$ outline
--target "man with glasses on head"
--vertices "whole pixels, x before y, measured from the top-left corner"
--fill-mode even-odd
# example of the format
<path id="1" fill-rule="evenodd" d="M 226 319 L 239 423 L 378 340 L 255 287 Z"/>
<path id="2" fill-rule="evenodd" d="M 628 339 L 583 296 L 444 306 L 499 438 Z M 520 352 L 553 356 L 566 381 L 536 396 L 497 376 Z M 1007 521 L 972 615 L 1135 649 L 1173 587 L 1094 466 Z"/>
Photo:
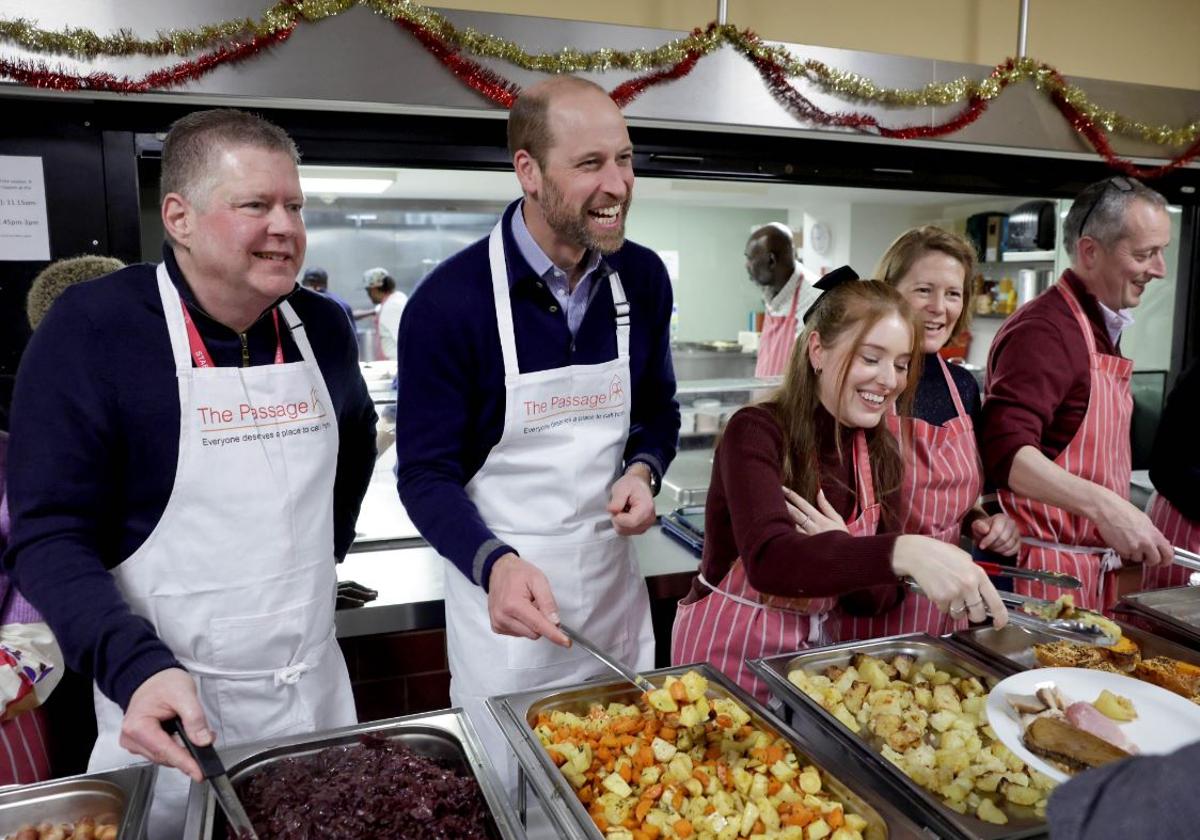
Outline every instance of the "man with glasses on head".
<path id="1" fill-rule="evenodd" d="M 1074 592 L 1040 584 L 1018 584 L 1018 591 L 1046 599 L 1072 593 L 1077 606 L 1098 610 L 1111 608 L 1122 590 L 1139 589 L 1142 568 L 1172 562 L 1171 547 L 1143 512 L 1128 501 L 1130 475 L 1131 361 L 1120 354 L 1120 336 L 1150 282 L 1165 275 L 1164 251 L 1171 237 L 1165 197 L 1132 178 L 1114 177 L 1090 185 L 1076 198 L 1064 223 L 1063 237 L 1072 265 L 1051 289 L 1013 314 L 996 336 L 989 355 L 980 441 L 987 474 L 999 489 L 1000 503 L 1021 529 L 1022 545 L 1018 562 L 1023 567 L 1063 572 L 1079 578 L 1084 586 Z"/>

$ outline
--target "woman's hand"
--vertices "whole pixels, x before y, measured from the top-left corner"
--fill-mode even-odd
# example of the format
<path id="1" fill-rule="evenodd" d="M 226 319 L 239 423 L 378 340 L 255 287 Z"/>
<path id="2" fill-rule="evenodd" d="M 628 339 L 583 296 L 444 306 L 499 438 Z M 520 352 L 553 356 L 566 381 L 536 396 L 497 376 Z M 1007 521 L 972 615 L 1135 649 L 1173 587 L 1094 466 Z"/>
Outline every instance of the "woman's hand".
<path id="1" fill-rule="evenodd" d="M 1002 512 L 991 516 L 986 515 L 976 518 L 971 524 L 972 535 L 978 547 L 1006 556 L 1014 556 L 1018 553 L 1021 536 L 1016 523 Z"/>
<path id="2" fill-rule="evenodd" d="M 845 522 L 824 496 L 823 491 L 818 490 L 817 505 L 813 505 L 789 488 L 782 487 L 788 511 L 799 533 L 811 536 L 823 532 L 837 530 L 848 532 Z"/>
<path id="3" fill-rule="evenodd" d="M 961 549 L 933 538 L 914 535 L 901 535 L 896 541 L 892 558 L 893 571 L 899 576 L 911 577 L 926 595 L 939 609 L 955 618 L 967 614 L 972 622 L 982 622 L 991 614 L 995 628 L 1003 627 L 1007 622 L 1007 610 L 986 573 Z"/>

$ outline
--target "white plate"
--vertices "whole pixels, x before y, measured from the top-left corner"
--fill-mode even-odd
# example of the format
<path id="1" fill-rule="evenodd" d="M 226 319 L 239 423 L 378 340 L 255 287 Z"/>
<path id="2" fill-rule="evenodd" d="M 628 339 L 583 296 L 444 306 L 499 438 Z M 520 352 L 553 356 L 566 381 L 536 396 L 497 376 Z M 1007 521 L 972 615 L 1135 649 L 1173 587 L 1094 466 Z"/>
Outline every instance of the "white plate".
<path id="1" fill-rule="evenodd" d="M 1016 674 L 998 683 L 990 692 L 986 708 L 989 722 L 1001 742 L 1033 768 L 1060 782 L 1070 777 L 1032 753 L 1023 745 L 1018 715 L 1004 698 L 1008 694 L 1032 695 L 1040 687 L 1054 684 L 1070 702 L 1094 702 L 1103 689 L 1131 700 L 1138 715 L 1137 720 L 1117 725 L 1142 754 L 1159 754 L 1168 753 L 1200 739 L 1200 706 L 1163 688 L 1122 675 L 1080 668 L 1039 668 Z"/>

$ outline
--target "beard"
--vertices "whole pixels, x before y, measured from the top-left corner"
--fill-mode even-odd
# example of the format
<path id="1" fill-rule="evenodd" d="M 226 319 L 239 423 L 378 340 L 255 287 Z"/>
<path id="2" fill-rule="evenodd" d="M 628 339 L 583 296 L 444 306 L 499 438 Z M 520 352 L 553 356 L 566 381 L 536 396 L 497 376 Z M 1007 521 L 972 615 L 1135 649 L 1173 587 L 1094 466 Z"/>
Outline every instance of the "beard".
<path id="1" fill-rule="evenodd" d="M 621 205 L 619 224 L 610 230 L 595 234 L 589 224 L 589 213 L 584 207 L 576 211 L 568 205 L 562 192 L 557 189 L 553 179 L 545 177 L 542 184 L 541 209 L 549 227 L 563 240 L 586 250 L 595 250 L 605 255 L 612 254 L 621 248 L 625 240 L 625 222 L 632 199 L 632 190 Z"/>

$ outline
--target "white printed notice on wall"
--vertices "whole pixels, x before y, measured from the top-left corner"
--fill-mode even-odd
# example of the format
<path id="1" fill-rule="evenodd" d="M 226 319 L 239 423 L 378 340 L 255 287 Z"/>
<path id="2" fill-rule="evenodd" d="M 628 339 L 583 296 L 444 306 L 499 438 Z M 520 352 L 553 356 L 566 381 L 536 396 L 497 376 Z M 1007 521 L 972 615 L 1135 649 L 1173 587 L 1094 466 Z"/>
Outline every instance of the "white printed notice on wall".
<path id="1" fill-rule="evenodd" d="M 41 157 L 11 156 L 0 156 L 0 261 L 37 261 L 50 259 L 50 253 L 43 166 Z"/>

